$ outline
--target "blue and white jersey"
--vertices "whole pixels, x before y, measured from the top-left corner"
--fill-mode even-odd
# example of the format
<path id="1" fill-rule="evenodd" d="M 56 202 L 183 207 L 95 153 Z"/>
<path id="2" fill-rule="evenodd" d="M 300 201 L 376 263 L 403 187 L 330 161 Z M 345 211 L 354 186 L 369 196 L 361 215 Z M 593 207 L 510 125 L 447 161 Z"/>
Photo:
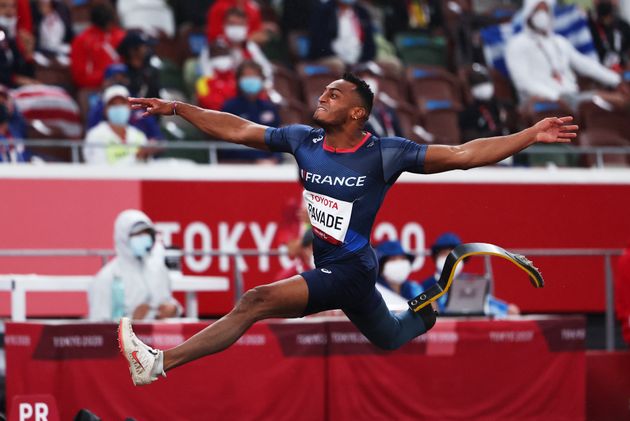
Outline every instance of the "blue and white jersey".
<path id="1" fill-rule="evenodd" d="M 368 270 L 376 267 L 377 261 L 373 251 L 369 245 L 371 230 L 377 213 L 388 190 L 404 171 L 419 173 L 424 172 L 424 161 L 427 147 L 402 138 L 394 137 L 380 138 L 367 134 L 353 149 L 334 149 L 325 144 L 325 130 L 302 125 L 294 125 L 281 128 L 267 128 L 265 135 L 265 141 L 271 151 L 292 153 L 295 157 L 300 170 L 300 177 L 304 190 L 303 195 L 315 237 L 314 246 L 315 263 L 318 267 L 357 257 Z"/>

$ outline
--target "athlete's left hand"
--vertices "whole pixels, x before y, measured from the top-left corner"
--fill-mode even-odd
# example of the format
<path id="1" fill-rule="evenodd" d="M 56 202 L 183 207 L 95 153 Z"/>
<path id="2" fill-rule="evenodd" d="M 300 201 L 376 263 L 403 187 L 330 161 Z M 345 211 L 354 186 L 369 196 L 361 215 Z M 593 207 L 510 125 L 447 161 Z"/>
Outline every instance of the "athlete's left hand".
<path id="1" fill-rule="evenodd" d="M 535 142 L 548 143 L 568 143 L 577 136 L 576 132 L 579 127 L 571 123 L 574 117 L 568 116 L 558 118 L 556 117 L 546 118 L 540 121 L 530 128 L 534 134 L 534 138 Z"/>

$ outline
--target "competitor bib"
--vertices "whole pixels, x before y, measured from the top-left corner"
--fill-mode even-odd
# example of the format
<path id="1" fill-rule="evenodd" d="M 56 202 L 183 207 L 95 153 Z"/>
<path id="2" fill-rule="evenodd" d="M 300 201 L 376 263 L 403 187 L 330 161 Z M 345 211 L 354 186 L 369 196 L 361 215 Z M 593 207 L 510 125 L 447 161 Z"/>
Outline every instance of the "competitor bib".
<path id="1" fill-rule="evenodd" d="M 314 234 L 320 238 L 332 244 L 337 245 L 343 244 L 345 239 L 350 222 L 353 207 L 353 203 L 340 200 L 321 194 L 312 192 L 305 190 L 303 194 L 307 210 Z"/>

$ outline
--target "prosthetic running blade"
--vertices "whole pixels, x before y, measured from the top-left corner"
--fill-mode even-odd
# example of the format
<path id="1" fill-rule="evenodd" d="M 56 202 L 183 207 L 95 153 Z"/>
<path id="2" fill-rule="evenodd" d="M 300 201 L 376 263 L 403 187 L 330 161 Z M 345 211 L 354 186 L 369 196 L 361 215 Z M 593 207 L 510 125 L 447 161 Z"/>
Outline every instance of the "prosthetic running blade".
<path id="1" fill-rule="evenodd" d="M 464 259 L 470 256 L 483 255 L 497 256 L 505 259 L 513 263 L 525 272 L 529 277 L 531 282 L 535 288 L 540 288 L 544 286 L 544 281 L 539 271 L 528 258 L 522 255 L 511 253 L 496 245 L 485 243 L 469 243 L 458 246 L 448 255 L 443 269 L 440 278 L 437 283 L 408 302 L 409 307 L 415 312 L 417 312 L 446 293 L 450 287 L 454 276 L 456 266 Z"/>

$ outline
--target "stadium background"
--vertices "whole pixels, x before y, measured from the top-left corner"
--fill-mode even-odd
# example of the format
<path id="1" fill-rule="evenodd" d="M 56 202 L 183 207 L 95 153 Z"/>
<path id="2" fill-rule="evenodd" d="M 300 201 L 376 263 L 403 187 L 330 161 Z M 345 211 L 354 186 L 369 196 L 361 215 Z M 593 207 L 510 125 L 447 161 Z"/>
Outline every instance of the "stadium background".
<path id="1" fill-rule="evenodd" d="M 621 145 L 592 142 L 593 136 L 583 136 L 571 147 L 519 155 L 513 162 L 491 168 L 424 177 L 406 176 L 392 189 L 376 222 L 373 241 L 397 237 L 417 256 L 412 277 L 421 280 L 433 272 L 432 262 L 423 253 L 442 231 L 456 231 L 466 242 L 481 241 L 530 252 L 548 282 L 544 290 L 533 290 L 508 263 L 492 260 L 495 295 L 517 304 L 525 315 L 504 320 L 443 319 L 429 336 L 391 354 L 383 354 L 366 344 L 340 316 L 289 323 L 275 321 L 254 327 L 234 349 L 170 373 L 168 380 L 146 389 L 131 388 L 123 361 L 116 352 L 113 325 L 83 323 L 88 308 L 84 292 L 31 292 L 25 297 L 29 323 L 11 322 L 11 291 L 0 291 L 0 314 L 5 317 L 6 417 L 14 420 L 27 405 L 45 404 L 50 418 L 72 419 L 79 409 L 88 408 L 105 419 L 420 419 L 626 419 L 630 417 L 630 356 L 614 319 L 611 289 L 618 257 L 630 238 L 630 182 L 628 141 L 616 150 L 591 148 Z M 160 120 L 162 149 L 148 162 L 127 166 L 92 166 L 79 162 L 89 108 L 102 89 L 77 87 L 67 61 L 43 51 L 47 61 L 35 61 L 35 78 L 49 86 L 40 90 L 41 103 L 27 102 L 28 88 L 10 90 L 17 105 L 27 104 L 25 150 L 41 158 L 30 164 L 0 166 L 0 274 L 81 275 L 96 274 L 112 244 L 112 223 L 119 211 L 129 208 L 143 209 L 159 226 L 166 245 L 213 256 L 183 256 L 182 269 L 189 276 L 228 276 L 231 286 L 226 292 L 198 293 L 202 324 L 230 310 L 241 278 L 245 289 L 270 281 L 287 263 L 286 257 L 264 254 L 281 248 L 290 220 L 286 215 L 300 193 L 296 168 L 288 158 L 274 166 L 228 162 L 213 151 L 224 146 L 174 117 Z M 565 108 L 542 100 L 520 108 L 501 61 L 502 38 L 520 6 L 518 1 L 459 1 L 427 2 L 425 27 L 398 31 L 388 37 L 403 68 L 383 64 L 378 87 L 393 98 L 405 136 L 419 142 L 460 143 L 459 114 L 470 99 L 469 78 L 474 62 L 485 61 L 512 131 Z M 273 83 L 282 124 L 310 123 L 311 108 L 325 83 L 339 76 L 339 68 L 309 60 L 306 53 L 309 35 L 298 22 L 287 22 L 288 10 L 305 6 L 306 2 L 256 2 L 271 34 L 263 49 L 273 66 Z M 172 12 L 173 33 L 153 36 L 149 46 L 162 63 L 157 66 L 163 98 L 199 101 L 198 83 L 190 85 L 186 72 L 207 41 L 207 14 L 213 1 L 133 2 L 118 0 L 119 23 L 136 22 L 153 8 Z M 139 325 L 140 335 L 157 346 L 171 346 L 192 334 L 202 325 L 189 322 Z M 625 137 L 625 113 L 607 119 L 587 108 L 575 116 L 588 134 L 605 128 Z M 90 2 L 67 1 L 76 36 L 89 25 Z M 50 86 L 64 89 L 70 112 L 60 116 L 44 99 L 59 94 Z M 578 17 L 572 31 L 585 31 L 586 18 L 577 5 L 561 4 L 555 12 Z M 487 268 L 482 259 L 471 261 L 466 271 L 481 273 Z M 593 43 L 579 42 L 580 51 L 594 56 Z M 365 2 L 385 11 L 388 2 Z M 228 257 L 250 251 L 252 257 Z M 430 21 L 437 7 L 440 18 Z"/>

